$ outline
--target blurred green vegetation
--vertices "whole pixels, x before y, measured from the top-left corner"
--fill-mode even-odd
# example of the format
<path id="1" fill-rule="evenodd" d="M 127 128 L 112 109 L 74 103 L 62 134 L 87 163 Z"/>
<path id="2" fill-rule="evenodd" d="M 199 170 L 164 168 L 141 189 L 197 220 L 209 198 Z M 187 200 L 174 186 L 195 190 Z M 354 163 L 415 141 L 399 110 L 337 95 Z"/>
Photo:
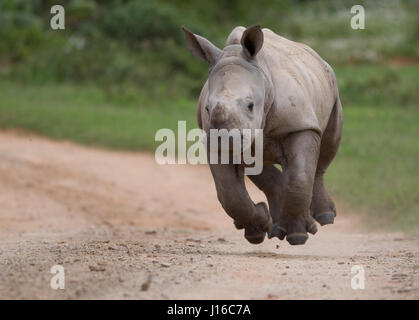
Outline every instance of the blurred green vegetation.
<path id="1" fill-rule="evenodd" d="M 419 131 L 419 108 L 413 105 L 402 107 L 384 104 L 379 107 L 368 105 L 352 105 L 344 110 L 344 129 L 342 141 L 338 155 L 326 173 L 326 185 L 330 191 L 361 212 L 370 225 L 380 228 L 384 226 L 390 226 L 394 230 L 402 228 L 419 235 L 419 180 L 418 167 L 419 147 L 418 143 Z"/>
<path id="2" fill-rule="evenodd" d="M 155 132 L 161 128 L 177 129 L 177 120 L 186 120 L 190 129 L 196 127 L 196 98 L 181 97 L 173 98 L 162 96 L 158 99 L 149 96 L 140 90 L 133 91 L 128 95 L 117 95 L 109 97 L 107 93 L 91 82 L 82 86 L 74 83 L 54 84 L 35 84 L 0 82 L 0 127 L 20 127 L 59 139 L 70 139 L 86 144 L 113 148 L 138 149 L 153 151 L 159 143 L 154 141 Z M 417 87 L 419 80 L 419 65 L 387 68 L 380 66 L 351 65 L 335 67 L 343 103 L 345 118 L 345 127 L 369 126 L 373 133 L 378 134 L 373 138 L 379 140 L 379 134 L 383 134 L 380 127 L 374 127 L 375 118 L 368 117 L 368 110 L 375 109 L 380 118 L 391 112 L 399 112 L 407 116 L 396 120 L 396 126 L 403 126 L 407 120 L 413 121 L 415 113 L 419 99 Z M 346 114 L 355 107 L 366 110 L 366 118 L 346 119 Z M 383 159 L 388 159 L 389 148 L 383 148 Z M 412 137 L 409 141 L 412 147 L 416 146 L 412 131 Z M 360 137 L 355 137 L 351 140 L 355 144 Z M 410 121 L 406 127 L 412 129 L 412 125 Z M 399 129 L 394 133 L 398 138 Z M 387 90 L 381 90 L 384 84 Z M 365 143 L 364 138 L 359 143 Z M 386 134 L 392 133 L 390 129 Z"/>
<path id="3" fill-rule="evenodd" d="M 142 91 L 149 96 L 196 97 L 207 74 L 207 66 L 188 52 L 180 26 L 185 25 L 195 32 L 208 38 L 222 48 L 227 36 L 236 25 L 248 26 L 257 23 L 293 40 L 300 41 L 312 46 L 332 66 L 344 64 L 385 63 L 393 59 L 419 61 L 419 2 L 406 0 L 346 0 L 299 1 L 285 0 L 280 1 L 264 0 L 256 2 L 249 0 L 213 1 L 113 0 L 98 1 L 90 0 L 30 0 L 1 0 L 0 5 L 0 79 L 14 79 L 31 83 L 93 82 L 105 90 L 109 96 L 129 95 L 133 89 Z M 66 10 L 66 29 L 55 31 L 50 28 L 50 7 L 55 4 L 62 4 Z M 366 12 L 366 30 L 352 30 L 350 26 L 350 8 L 356 4 L 363 4 Z M 381 78 L 370 84 L 379 88 Z"/>
<path id="4" fill-rule="evenodd" d="M 195 112 L 198 95 L 207 74 L 208 66 L 188 53 L 180 26 L 184 25 L 222 47 L 230 31 L 237 25 L 247 26 L 258 23 L 289 39 L 306 43 L 315 49 L 335 70 L 345 114 L 344 132 L 341 149 L 326 175 L 327 185 L 336 196 L 367 213 L 365 217 L 378 225 L 388 225 L 413 231 L 419 230 L 419 171 L 416 167 L 419 150 L 418 136 L 419 102 L 419 0 L 322 0 L 314 1 L 302 0 L 262 1 L 238 0 L 224 1 L 102 0 L 0 0 L 0 128 L 21 128 L 59 139 L 70 139 L 81 143 L 119 149 L 154 150 L 154 133 L 161 128 L 177 128 L 177 120 L 186 120 L 189 128 L 196 127 Z M 53 31 L 50 27 L 50 7 L 60 3 L 66 8 L 66 30 Z M 366 30 L 350 29 L 350 8 L 356 4 L 364 5 L 366 12 Z"/>

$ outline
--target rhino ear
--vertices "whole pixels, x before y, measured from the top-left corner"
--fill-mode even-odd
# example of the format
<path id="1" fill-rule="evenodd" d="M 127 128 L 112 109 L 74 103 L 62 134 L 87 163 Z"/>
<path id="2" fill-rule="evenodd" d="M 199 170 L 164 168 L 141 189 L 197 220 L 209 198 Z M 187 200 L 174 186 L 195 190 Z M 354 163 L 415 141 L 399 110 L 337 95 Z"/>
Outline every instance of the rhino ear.
<path id="1" fill-rule="evenodd" d="M 206 39 L 200 36 L 194 34 L 189 30 L 186 27 L 182 26 L 182 30 L 184 31 L 186 37 L 187 45 L 192 54 L 201 59 L 207 61 L 210 65 L 214 65 L 218 59 L 222 52 L 222 51 Z"/>
<path id="2" fill-rule="evenodd" d="M 241 39 L 241 43 L 243 50 L 245 54 L 248 58 L 254 58 L 259 51 L 262 47 L 264 39 L 264 36 L 262 31 L 260 27 L 260 25 L 253 25 L 244 31 Z"/>

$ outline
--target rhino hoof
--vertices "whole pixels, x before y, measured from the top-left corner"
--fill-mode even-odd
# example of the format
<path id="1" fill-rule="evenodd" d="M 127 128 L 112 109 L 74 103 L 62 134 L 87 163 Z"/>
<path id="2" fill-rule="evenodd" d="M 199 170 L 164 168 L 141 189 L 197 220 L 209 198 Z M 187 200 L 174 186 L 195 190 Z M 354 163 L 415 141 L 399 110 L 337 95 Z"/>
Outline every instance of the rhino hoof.
<path id="1" fill-rule="evenodd" d="M 240 223 L 240 222 L 235 220 L 234 223 L 234 224 L 236 228 L 236 229 L 240 230 L 245 228 L 244 224 Z"/>
<path id="2" fill-rule="evenodd" d="M 294 233 L 290 235 L 287 235 L 287 241 L 292 245 L 304 245 L 308 238 L 308 236 L 307 234 L 299 233 Z"/>
<path id="3" fill-rule="evenodd" d="M 265 237 L 265 234 L 261 235 L 257 235 L 249 236 L 245 236 L 249 243 L 254 244 L 259 244 L 263 242 Z"/>
<path id="4" fill-rule="evenodd" d="M 263 242 L 265 237 L 265 233 L 261 234 L 246 234 L 246 231 L 245 233 L 245 237 L 248 241 L 249 242 L 253 244 L 259 244 Z"/>
<path id="5" fill-rule="evenodd" d="M 335 214 L 331 212 L 325 212 L 327 213 L 323 213 L 316 216 L 315 218 L 320 225 L 323 226 L 329 224 L 333 224 L 334 222 L 334 220 Z"/>
<path id="6" fill-rule="evenodd" d="M 265 238 L 265 232 L 259 230 L 253 226 L 251 225 L 249 225 L 245 227 L 244 237 L 251 243 L 254 244 L 259 244 L 263 242 Z"/>
<path id="7" fill-rule="evenodd" d="M 273 225 L 271 230 L 268 234 L 268 239 L 270 239 L 278 236 L 279 234 L 279 230 L 277 225 Z"/>
<path id="8" fill-rule="evenodd" d="M 276 237 L 277 237 L 281 240 L 283 240 L 284 239 L 286 235 L 286 231 L 282 228 L 276 225 L 273 225 L 271 232 L 268 234 L 268 238 L 270 239 Z"/>
<path id="9" fill-rule="evenodd" d="M 307 231 L 313 235 L 317 233 L 318 230 L 317 227 L 316 223 L 313 220 L 313 222 L 307 229 Z"/>
<path id="10" fill-rule="evenodd" d="M 287 231 L 282 228 L 280 226 L 279 229 L 278 237 L 280 240 L 284 240 L 285 237 L 287 233 L 285 232 Z"/>

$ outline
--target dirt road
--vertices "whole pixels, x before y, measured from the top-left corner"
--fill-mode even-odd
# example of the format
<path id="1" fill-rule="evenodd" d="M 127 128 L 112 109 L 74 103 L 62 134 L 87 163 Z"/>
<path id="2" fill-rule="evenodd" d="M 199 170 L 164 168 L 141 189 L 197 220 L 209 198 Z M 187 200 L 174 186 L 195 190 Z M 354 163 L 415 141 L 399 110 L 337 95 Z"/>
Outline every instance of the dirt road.
<path id="1" fill-rule="evenodd" d="M 221 299 L 225 298 L 240 299 L 365 299 L 406 299 L 419 298 L 418 275 L 419 243 L 403 234 L 365 231 L 357 220 L 341 207 L 335 225 L 324 227 L 303 246 L 291 247 L 286 241 L 268 240 L 257 246 L 249 244 L 235 228 L 216 200 L 215 189 L 207 167 L 183 165 L 158 166 L 150 154 L 107 151 L 83 147 L 67 142 L 57 142 L 35 136 L 10 132 L 0 132 L 0 299 L 30 298 L 75 299 L 115 298 L 130 299 Z M 65 272 L 65 290 L 53 290 L 50 286 L 51 275 L 50 270 L 53 265 L 63 265 Z M 365 269 L 365 290 L 351 289 L 351 268 L 359 264 Z M 262 200 L 264 195 L 248 183 L 253 199 Z"/>

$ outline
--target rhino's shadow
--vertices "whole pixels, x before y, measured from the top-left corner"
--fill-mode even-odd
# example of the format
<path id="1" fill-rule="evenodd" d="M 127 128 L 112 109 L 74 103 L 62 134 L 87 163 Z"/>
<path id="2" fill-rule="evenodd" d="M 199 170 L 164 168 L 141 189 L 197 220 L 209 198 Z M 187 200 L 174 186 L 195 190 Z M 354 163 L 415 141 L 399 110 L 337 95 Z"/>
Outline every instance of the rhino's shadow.
<path id="1" fill-rule="evenodd" d="M 308 255 L 310 254 L 305 255 L 276 253 L 272 252 L 241 252 L 223 251 L 219 251 L 216 250 L 207 252 L 210 255 L 226 256 L 247 257 L 252 257 L 266 259 L 264 258 L 270 259 L 293 260 L 323 260 L 328 259 L 333 260 L 337 258 L 335 257 L 325 255 L 324 256 L 314 255 Z"/>

